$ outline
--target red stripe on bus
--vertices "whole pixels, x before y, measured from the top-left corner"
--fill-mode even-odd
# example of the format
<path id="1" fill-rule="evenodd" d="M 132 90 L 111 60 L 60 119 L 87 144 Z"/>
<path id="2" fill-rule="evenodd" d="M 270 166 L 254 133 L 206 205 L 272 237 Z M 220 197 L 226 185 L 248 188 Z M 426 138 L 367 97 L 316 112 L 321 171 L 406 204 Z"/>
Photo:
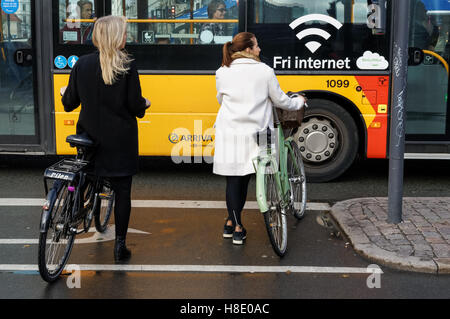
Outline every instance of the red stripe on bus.
<path id="1" fill-rule="evenodd" d="M 383 105 L 388 105 L 389 87 L 389 76 L 355 76 L 356 79 L 360 86 L 365 97 L 369 102 L 376 114 L 373 123 L 379 123 L 382 127 L 367 127 L 367 158 L 386 158 L 387 149 L 388 113 L 387 107 L 383 109 Z"/>

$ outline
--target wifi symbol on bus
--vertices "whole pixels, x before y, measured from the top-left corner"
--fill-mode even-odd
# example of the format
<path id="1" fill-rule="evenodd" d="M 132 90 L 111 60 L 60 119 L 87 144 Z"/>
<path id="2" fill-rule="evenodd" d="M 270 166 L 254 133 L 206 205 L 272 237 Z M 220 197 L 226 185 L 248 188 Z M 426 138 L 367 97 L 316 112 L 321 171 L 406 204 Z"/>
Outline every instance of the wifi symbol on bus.
<path id="1" fill-rule="evenodd" d="M 307 22 L 314 21 L 320 21 L 333 25 L 338 31 L 342 27 L 342 23 L 335 19 L 329 16 L 321 14 L 312 14 L 303 16 L 295 20 L 289 24 L 290 28 L 294 30 L 294 29 L 303 24 Z M 317 28 L 308 28 L 303 30 L 296 34 L 297 38 L 300 40 L 308 36 L 313 36 L 311 35 L 319 36 L 327 40 L 332 36 L 327 32 L 321 29 Z M 305 45 L 310 51 L 312 53 L 316 52 L 322 44 L 316 41 L 308 41 Z"/>

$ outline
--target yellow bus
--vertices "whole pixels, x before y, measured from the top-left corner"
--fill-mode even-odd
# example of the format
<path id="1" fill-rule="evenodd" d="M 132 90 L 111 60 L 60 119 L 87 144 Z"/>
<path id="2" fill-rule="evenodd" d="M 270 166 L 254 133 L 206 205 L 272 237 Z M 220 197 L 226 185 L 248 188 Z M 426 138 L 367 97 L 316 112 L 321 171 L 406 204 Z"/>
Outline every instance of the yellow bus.
<path id="1" fill-rule="evenodd" d="M 343 174 L 358 156 L 365 158 L 388 158 L 391 75 L 393 71 L 393 38 L 395 1 L 366 0 L 77 0 L 21 0 L 16 7 L 2 8 L 0 33 L 0 154 L 73 154 L 72 150 L 65 141 L 66 136 L 75 132 L 78 112 L 65 113 L 61 103 L 60 88 L 67 85 L 71 69 L 80 56 L 94 51 L 91 34 L 94 18 L 110 14 L 127 16 L 129 22 L 126 50 L 133 55 L 138 65 L 143 94 L 153 102 L 144 119 L 138 119 L 140 156 L 171 156 L 175 161 L 210 162 L 214 147 L 214 124 L 219 105 L 216 99 L 215 72 L 221 65 L 223 44 L 240 31 L 253 32 L 259 40 L 262 61 L 274 68 L 283 91 L 304 91 L 310 101 L 303 125 L 292 133 L 302 153 L 309 181 L 329 181 Z M 447 1 L 431 0 L 411 0 L 410 21 L 410 47 L 415 48 L 408 71 L 408 87 L 406 111 L 406 158 L 450 159 L 450 136 L 447 93 L 448 89 L 449 30 L 450 6 Z"/>

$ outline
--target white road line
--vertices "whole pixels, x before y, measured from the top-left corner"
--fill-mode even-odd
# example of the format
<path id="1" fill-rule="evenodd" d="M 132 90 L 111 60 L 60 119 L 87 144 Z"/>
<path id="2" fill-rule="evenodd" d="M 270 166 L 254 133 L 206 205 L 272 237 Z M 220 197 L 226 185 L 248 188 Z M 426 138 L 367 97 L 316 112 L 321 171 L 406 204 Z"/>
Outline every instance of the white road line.
<path id="1" fill-rule="evenodd" d="M 304 266 L 244 266 L 222 265 L 111 265 L 85 264 L 83 265 L 67 265 L 66 269 L 78 269 L 82 271 L 111 271 L 134 272 L 196 272 L 219 273 L 313 273 L 336 274 L 354 274 L 383 273 L 381 269 L 376 267 L 369 267 L 365 268 L 359 267 L 326 267 Z M 38 271 L 38 265 L 22 264 L 0 264 L 0 272 Z"/>
<path id="2" fill-rule="evenodd" d="M 43 205 L 45 200 L 44 199 L 36 198 L 1 198 L 0 201 L 0 206 L 41 206 Z"/>
<path id="3" fill-rule="evenodd" d="M 0 239 L 0 244 L 10 244 L 25 245 L 38 244 L 40 240 L 36 239 Z"/>
<path id="4" fill-rule="evenodd" d="M 207 209 L 226 209 L 226 201 L 205 201 L 197 200 L 199 201 L 181 200 L 132 200 L 132 207 L 139 208 L 184 208 Z M 23 207 L 28 206 L 42 206 L 44 203 L 44 199 L 36 198 L 0 198 L 0 206 L 19 206 Z M 330 205 L 327 203 L 307 203 L 306 209 L 310 211 L 322 211 L 330 210 Z M 248 201 L 244 208 L 247 209 L 258 209 L 257 201 Z"/>
<path id="5" fill-rule="evenodd" d="M 98 242 L 113 241 L 115 238 L 115 225 L 108 225 L 106 231 L 102 233 L 96 231 L 95 227 L 91 227 L 87 233 L 93 233 L 93 235 L 89 237 L 81 238 L 75 238 L 75 244 L 100 243 Z M 0 240 L 0 244 L 7 244 L 26 245 L 39 244 L 39 239 L 8 239 L 4 238 Z M 128 228 L 128 233 L 148 235 L 150 233 L 130 228 Z M 47 243 L 51 243 L 51 240 L 47 239 Z"/>

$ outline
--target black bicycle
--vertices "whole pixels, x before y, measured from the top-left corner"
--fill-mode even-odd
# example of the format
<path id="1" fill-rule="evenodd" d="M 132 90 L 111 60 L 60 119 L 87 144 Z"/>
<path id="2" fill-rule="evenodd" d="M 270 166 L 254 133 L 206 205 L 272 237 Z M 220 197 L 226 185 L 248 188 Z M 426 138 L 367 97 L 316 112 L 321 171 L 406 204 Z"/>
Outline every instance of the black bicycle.
<path id="1" fill-rule="evenodd" d="M 70 146 L 77 148 L 77 156 L 73 159 L 64 159 L 47 168 L 44 174 L 44 183 L 46 198 L 41 216 L 38 255 L 38 262 L 40 275 L 46 282 L 53 282 L 60 276 L 69 258 L 76 235 L 89 231 L 93 218 L 95 222 L 95 227 L 98 232 L 104 232 L 108 224 L 114 204 L 114 193 L 108 180 L 90 173 L 90 162 L 87 158 L 87 154 L 94 148 L 94 143 L 84 135 L 70 135 L 66 139 Z M 48 188 L 50 182 L 52 188 Z"/>

